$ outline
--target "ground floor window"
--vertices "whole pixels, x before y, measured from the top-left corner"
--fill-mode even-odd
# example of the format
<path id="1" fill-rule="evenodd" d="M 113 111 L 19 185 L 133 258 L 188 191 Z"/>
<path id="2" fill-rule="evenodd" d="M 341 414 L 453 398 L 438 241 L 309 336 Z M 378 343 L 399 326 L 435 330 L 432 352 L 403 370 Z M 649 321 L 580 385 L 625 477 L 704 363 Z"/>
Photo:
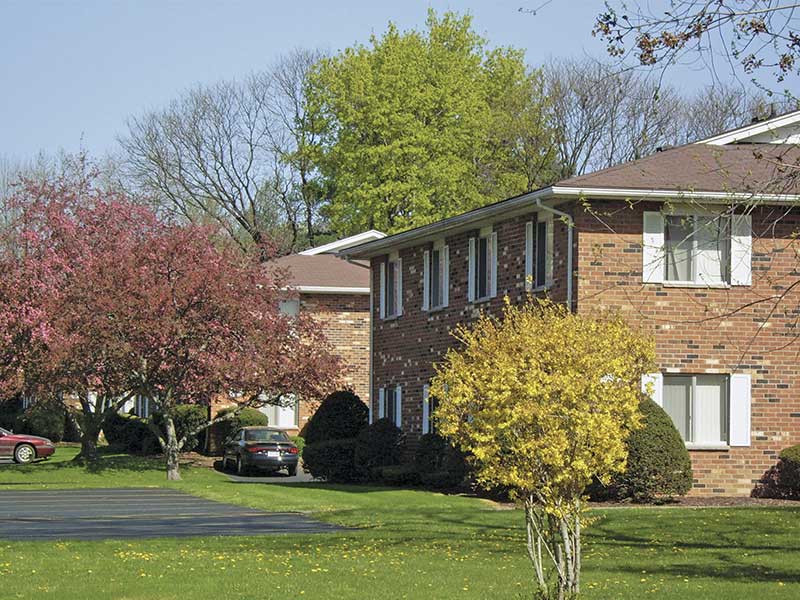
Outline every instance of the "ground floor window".
<path id="1" fill-rule="evenodd" d="M 435 423 L 433 418 L 438 402 L 437 397 L 430 395 L 429 388 L 427 384 L 423 386 L 423 411 L 422 434 L 436 433 Z"/>
<path id="2" fill-rule="evenodd" d="M 401 386 L 379 388 L 379 399 L 378 406 L 379 412 L 378 419 L 386 418 L 391 420 L 400 429 L 402 425 L 402 391 Z"/>
<path id="3" fill-rule="evenodd" d="M 670 416 L 685 442 L 696 444 L 727 444 L 729 437 L 729 378 L 725 375 L 664 375 L 663 386 L 663 407 Z"/>
<path id="4" fill-rule="evenodd" d="M 285 405 L 266 405 L 259 410 L 267 416 L 269 426 L 284 428 L 299 428 L 299 400 L 287 401 Z"/>
<path id="5" fill-rule="evenodd" d="M 151 414 L 150 402 L 148 397 L 140 395 L 137 395 L 135 399 L 134 408 L 134 413 L 138 416 L 142 418 L 149 418 Z"/>

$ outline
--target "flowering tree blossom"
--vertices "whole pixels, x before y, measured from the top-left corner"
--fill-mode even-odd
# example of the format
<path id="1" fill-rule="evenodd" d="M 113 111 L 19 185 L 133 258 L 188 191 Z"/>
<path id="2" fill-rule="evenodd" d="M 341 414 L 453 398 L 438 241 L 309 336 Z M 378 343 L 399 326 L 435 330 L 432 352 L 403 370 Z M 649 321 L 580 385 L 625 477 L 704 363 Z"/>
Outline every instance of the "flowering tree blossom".
<path id="1" fill-rule="evenodd" d="M 151 211 L 124 196 L 98 192 L 90 187 L 58 183 L 28 184 L 17 199 L 21 217 L 5 241 L 0 263 L 0 355 L 4 360 L 0 380 L 4 390 L 43 394 L 65 393 L 79 398 L 83 457 L 93 457 L 104 414 L 118 410 L 135 395 L 147 396 L 164 418 L 164 430 L 156 430 L 166 457 L 168 478 L 179 479 L 178 455 L 187 437 L 177 439 L 173 417 L 180 404 L 208 404 L 213 395 L 231 391 L 240 407 L 280 403 L 286 395 L 312 399 L 329 391 L 340 369 L 317 325 L 310 318 L 281 315 L 278 303 L 287 296 L 281 274 L 258 259 L 264 252 L 247 255 L 223 243 L 214 228 L 160 223 Z"/>

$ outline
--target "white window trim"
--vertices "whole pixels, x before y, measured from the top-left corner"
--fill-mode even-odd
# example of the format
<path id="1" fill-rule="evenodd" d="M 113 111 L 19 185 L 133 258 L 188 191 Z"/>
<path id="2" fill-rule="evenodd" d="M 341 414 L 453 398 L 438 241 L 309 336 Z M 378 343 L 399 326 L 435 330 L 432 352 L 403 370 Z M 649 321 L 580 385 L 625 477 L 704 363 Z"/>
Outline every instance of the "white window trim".
<path id="1" fill-rule="evenodd" d="M 437 240 L 433 245 L 433 249 L 439 252 L 439 266 L 441 279 L 440 304 L 432 306 L 431 299 L 433 287 L 437 282 L 432 281 L 433 269 L 433 264 L 432 262 L 433 254 L 432 250 L 425 250 L 423 256 L 423 292 L 422 311 L 433 312 L 449 307 L 449 247 L 445 244 L 444 240 Z"/>
<path id="2" fill-rule="evenodd" d="M 379 315 L 382 320 L 392 320 L 401 317 L 403 313 L 403 272 L 402 261 L 397 252 L 393 252 L 388 258 L 380 263 L 380 283 L 379 306 Z M 386 296 L 387 288 L 387 265 L 393 262 L 395 273 L 395 288 L 393 291 L 395 301 L 394 303 L 395 311 L 392 315 L 387 313 L 388 305 Z"/>
<path id="3" fill-rule="evenodd" d="M 540 292 L 548 290 L 553 286 L 554 278 L 553 272 L 554 252 L 554 221 L 552 213 L 543 214 L 539 213 L 536 221 L 530 221 L 526 223 L 525 255 L 525 290 L 531 292 Z M 536 269 L 538 260 L 537 251 L 537 228 L 540 223 L 545 223 L 545 270 L 543 283 L 536 285 L 537 276 Z"/>
<path id="4" fill-rule="evenodd" d="M 477 304 L 489 301 L 497 296 L 498 262 L 498 254 L 497 233 L 493 230 L 493 226 L 489 225 L 480 229 L 477 236 L 473 236 L 469 240 L 468 265 L 468 302 Z M 488 256 L 487 267 L 488 273 L 487 296 L 477 297 L 478 288 L 476 279 L 478 267 L 477 254 L 479 246 L 478 240 L 487 239 L 487 250 Z"/>
<path id="5" fill-rule="evenodd" d="M 423 435 L 430 433 L 430 413 L 429 390 L 429 384 L 424 384 L 422 390 L 422 426 L 421 430 Z"/>

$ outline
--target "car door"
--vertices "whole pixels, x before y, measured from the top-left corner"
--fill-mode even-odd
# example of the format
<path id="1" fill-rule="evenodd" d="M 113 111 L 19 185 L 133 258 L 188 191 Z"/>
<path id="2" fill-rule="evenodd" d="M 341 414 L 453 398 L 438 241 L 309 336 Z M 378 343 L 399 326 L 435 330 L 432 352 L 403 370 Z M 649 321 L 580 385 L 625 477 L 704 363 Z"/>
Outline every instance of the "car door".
<path id="1" fill-rule="evenodd" d="M 6 459 L 11 457 L 13 453 L 13 441 L 4 431 L 0 431 L 0 459 Z"/>
<path id="2" fill-rule="evenodd" d="M 243 430 L 239 429 L 226 441 L 224 453 L 226 457 L 231 458 L 235 458 L 238 452 L 239 442 L 243 434 Z"/>

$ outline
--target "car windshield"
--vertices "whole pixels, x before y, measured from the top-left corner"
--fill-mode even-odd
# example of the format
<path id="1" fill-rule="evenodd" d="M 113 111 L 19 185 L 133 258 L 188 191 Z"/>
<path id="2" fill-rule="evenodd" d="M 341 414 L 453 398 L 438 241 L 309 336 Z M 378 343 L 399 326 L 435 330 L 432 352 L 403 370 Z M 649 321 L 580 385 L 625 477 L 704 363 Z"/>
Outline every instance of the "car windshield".
<path id="1" fill-rule="evenodd" d="M 286 433 L 282 431 L 269 430 L 263 429 L 257 429 L 253 430 L 245 430 L 245 441 L 270 442 L 288 442 L 290 440 Z"/>
<path id="2" fill-rule="evenodd" d="M 2 428 L 0 428 L 0 437 L 8 435 L 10 435 L 11 432 Z"/>

